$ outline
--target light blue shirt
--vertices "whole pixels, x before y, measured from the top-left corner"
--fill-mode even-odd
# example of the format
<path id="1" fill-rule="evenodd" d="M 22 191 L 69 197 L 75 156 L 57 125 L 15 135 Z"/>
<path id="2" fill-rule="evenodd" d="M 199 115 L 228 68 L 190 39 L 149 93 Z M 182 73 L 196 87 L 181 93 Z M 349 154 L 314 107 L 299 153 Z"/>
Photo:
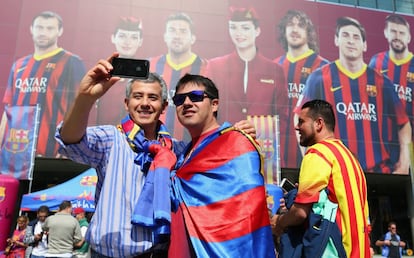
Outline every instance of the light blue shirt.
<path id="1" fill-rule="evenodd" d="M 114 126 L 107 125 L 103 126 L 88 127 L 85 135 L 79 143 L 75 144 L 65 145 L 62 141 L 59 133 L 62 123 L 57 128 L 55 136 L 61 147 L 59 153 L 79 163 L 87 164 L 96 169 L 98 178 L 95 197 L 96 203 L 96 210 L 87 230 L 86 238 L 92 249 L 101 254 L 111 257 L 130 257 L 135 256 L 151 247 L 152 245 L 151 232 L 145 228 L 131 224 L 131 216 L 140 195 L 145 178 L 144 174 L 139 166 L 134 163 L 134 159 L 136 154 L 129 146 L 125 136 Z M 183 148 L 184 144 L 175 142 L 175 147 L 180 146 Z"/>

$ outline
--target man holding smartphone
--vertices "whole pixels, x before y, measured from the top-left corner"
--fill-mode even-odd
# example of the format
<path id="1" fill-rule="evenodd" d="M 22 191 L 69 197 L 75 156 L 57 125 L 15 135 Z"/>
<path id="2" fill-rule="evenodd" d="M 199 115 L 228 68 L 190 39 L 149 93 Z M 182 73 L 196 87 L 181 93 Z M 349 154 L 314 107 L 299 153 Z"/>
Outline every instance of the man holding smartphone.
<path id="1" fill-rule="evenodd" d="M 167 84 L 157 73 L 150 73 L 147 79 L 134 78 L 128 82 L 124 103 L 124 107 L 128 114 L 117 127 L 110 125 L 87 127 L 89 112 L 93 107 L 96 100 L 102 96 L 122 78 L 110 76 L 110 72 L 113 68 L 111 61 L 119 55 L 115 53 L 106 60 L 102 59 L 91 69 L 87 73 L 82 80 L 73 105 L 57 129 L 55 137 L 61 146 L 59 152 L 79 163 L 87 164 L 96 169 L 98 177 L 96 192 L 96 209 L 93 217 L 90 222 L 86 237 L 90 244 L 92 257 L 167 257 L 165 245 L 168 246 L 168 236 L 155 246 L 152 230 L 138 225 L 132 222 L 132 218 L 148 174 L 153 163 L 154 154 L 149 147 L 148 141 L 158 141 L 162 148 L 171 148 L 176 153 L 182 153 L 184 144 L 171 138 L 165 127 L 159 119 L 168 104 Z M 174 158 L 170 156 L 171 162 L 165 165 L 172 167 L 175 163 Z M 242 130 L 246 124 L 251 132 L 255 130 L 246 123 L 239 126 Z M 160 252 L 156 251 L 159 246 Z"/>

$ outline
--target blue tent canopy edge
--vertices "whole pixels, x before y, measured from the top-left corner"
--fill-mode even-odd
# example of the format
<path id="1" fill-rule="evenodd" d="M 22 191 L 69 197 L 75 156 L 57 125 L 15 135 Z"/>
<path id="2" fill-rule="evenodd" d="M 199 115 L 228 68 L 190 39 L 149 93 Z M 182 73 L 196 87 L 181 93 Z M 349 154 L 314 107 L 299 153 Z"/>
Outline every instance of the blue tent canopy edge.
<path id="1" fill-rule="evenodd" d="M 79 175 L 63 183 L 47 189 L 23 195 L 20 210 L 23 211 L 36 211 L 40 206 L 44 205 L 48 206 L 51 211 L 57 211 L 62 201 L 66 200 L 71 201 L 73 208 L 80 207 L 84 208 L 86 212 L 94 212 L 95 208 L 95 204 L 94 201 L 97 178 L 96 170 L 94 168 L 90 168 Z"/>

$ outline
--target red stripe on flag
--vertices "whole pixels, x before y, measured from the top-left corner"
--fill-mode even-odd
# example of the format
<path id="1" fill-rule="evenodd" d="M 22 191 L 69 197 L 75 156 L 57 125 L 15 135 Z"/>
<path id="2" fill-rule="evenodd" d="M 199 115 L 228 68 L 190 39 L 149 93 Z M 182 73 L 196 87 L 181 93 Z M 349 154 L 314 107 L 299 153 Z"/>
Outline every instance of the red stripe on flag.
<path id="1" fill-rule="evenodd" d="M 260 186 L 233 197 L 225 200 L 208 205 L 195 207 L 196 206 L 186 207 L 182 204 L 183 211 L 187 218 L 197 218 L 197 221 L 188 221 L 187 227 L 190 237 L 194 237 L 207 242 L 220 242 L 234 239 L 251 233 L 265 226 L 269 226 L 269 217 L 262 214 L 267 212 L 266 203 L 264 197 L 264 186 Z"/>

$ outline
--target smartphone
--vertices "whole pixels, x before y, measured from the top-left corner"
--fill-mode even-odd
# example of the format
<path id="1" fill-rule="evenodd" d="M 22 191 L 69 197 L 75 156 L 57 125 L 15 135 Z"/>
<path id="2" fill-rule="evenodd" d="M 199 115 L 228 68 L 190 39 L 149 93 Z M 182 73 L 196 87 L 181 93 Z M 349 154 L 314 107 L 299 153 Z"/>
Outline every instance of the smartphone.
<path id="1" fill-rule="evenodd" d="M 148 78 L 149 72 L 150 63 L 148 60 L 142 59 L 137 59 L 121 58 L 117 57 L 119 58 L 113 58 L 112 62 L 113 70 L 109 73 L 113 76 L 116 76 L 128 78 L 140 78 L 144 79 Z"/>
<path id="2" fill-rule="evenodd" d="M 283 178 L 280 184 L 280 188 L 281 187 L 287 192 L 296 188 L 295 184 L 294 184 L 286 178 Z"/>

